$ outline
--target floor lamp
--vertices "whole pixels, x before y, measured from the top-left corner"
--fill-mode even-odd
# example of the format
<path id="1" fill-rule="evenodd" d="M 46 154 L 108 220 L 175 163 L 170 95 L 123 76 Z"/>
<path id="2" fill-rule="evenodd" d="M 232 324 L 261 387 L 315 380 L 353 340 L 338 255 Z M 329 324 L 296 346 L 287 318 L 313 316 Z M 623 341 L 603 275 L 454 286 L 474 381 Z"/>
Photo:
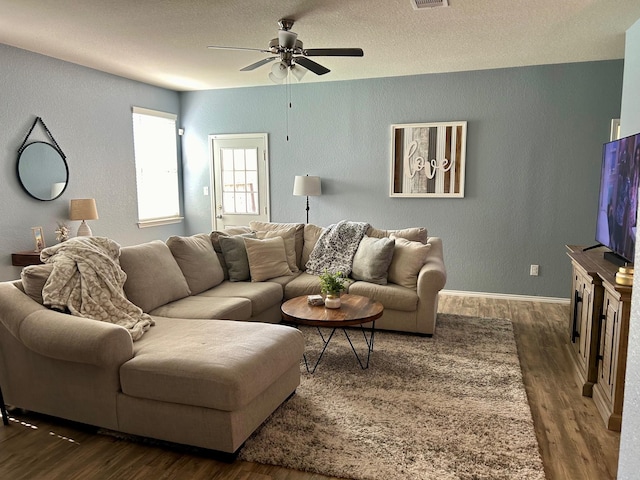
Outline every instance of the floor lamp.
<path id="1" fill-rule="evenodd" d="M 309 176 L 308 174 L 305 176 L 295 176 L 293 194 L 295 196 L 306 196 L 306 223 L 309 224 L 309 196 L 321 196 L 321 180 L 319 176 Z"/>

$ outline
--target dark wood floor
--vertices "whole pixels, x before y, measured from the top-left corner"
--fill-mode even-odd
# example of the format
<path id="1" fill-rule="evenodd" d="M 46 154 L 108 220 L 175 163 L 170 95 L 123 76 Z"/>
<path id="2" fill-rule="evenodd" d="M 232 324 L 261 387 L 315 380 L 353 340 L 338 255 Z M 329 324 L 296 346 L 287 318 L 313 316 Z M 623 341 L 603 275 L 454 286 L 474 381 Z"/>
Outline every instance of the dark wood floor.
<path id="1" fill-rule="evenodd" d="M 510 318 L 513 322 L 526 389 L 529 399 L 546 474 L 548 480 L 607 480 L 616 478 L 619 434 L 607 430 L 591 399 L 582 397 L 573 379 L 566 347 L 568 305 L 492 299 L 473 297 L 441 296 L 440 312 L 489 317 Z M 96 434 L 77 425 L 45 417 L 13 411 L 9 428 L 0 426 L 0 479 L 36 479 L 144 479 L 317 480 L 330 478 L 281 468 L 241 462 L 227 464 L 207 457 L 174 449 L 147 446 Z"/>

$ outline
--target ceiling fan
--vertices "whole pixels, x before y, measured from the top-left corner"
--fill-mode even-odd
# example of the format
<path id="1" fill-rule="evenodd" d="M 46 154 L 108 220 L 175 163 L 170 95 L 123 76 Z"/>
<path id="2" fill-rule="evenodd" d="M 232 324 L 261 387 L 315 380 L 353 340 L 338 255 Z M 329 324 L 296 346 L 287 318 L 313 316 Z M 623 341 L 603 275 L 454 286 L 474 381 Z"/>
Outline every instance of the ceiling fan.
<path id="1" fill-rule="evenodd" d="M 278 37 L 270 41 L 267 49 L 221 46 L 212 45 L 207 48 L 216 49 L 243 50 L 256 51 L 273 55 L 242 68 L 241 71 L 250 71 L 274 61 L 279 60 L 272 68 L 272 73 L 268 76 L 274 81 L 281 84 L 290 69 L 299 81 L 308 69 L 318 75 L 323 75 L 331 71 L 308 57 L 316 56 L 346 56 L 361 57 L 365 54 L 361 48 L 336 48 L 304 49 L 302 41 L 298 39 L 298 35 L 291 30 L 295 21 L 291 19 L 281 19 L 277 22 L 279 26 Z"/>

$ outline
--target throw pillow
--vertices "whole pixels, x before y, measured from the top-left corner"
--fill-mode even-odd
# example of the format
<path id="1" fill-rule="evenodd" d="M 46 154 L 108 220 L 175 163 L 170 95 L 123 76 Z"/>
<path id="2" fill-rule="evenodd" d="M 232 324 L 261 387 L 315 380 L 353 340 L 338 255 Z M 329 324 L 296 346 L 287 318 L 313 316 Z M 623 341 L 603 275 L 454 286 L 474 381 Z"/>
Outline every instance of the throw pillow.
<path id="1" fill-rule="evenodd" d="M 147 243 L 120 248 L 120 266 L 128 276 L 124 286 L 124 291 L 128 299 L 147 313 L 158 307 L 190 295 L 189 287 L 181 270 L 167 245 L 158 239 Z"/>
<path id="2" fill-rule="evenodd" d="M 263 231 L 257 231 L 256 235 L 258 239 L 264 239 L 276 237 L 281 237 L 284 241 L 284 245 L 286 253 L 288 265 L 292 273 L 295 273 L 299 271 L 297 263 L 295 243 L 296 227 L 292 227 L 290 228 L 286 228 Z"/>
<path id="3" fill-rule="evenodd" d="M 239 231 L 240 227 L 236 227 L 223 231 L 213 231 L 210 235 L 210 239 L 217 256 L 222 268 L 224 276 L 224 279 L 228 280 L 229 278 L 228 266 L 227 265 L 221 248 L 219 239 L 221 237 L 240 236 L 244 236 L 252 238 L 256 238 L 254 232 L 237 233 L 231 233 L 235 231 Z"/>
<path id="4" fill-rule="evenodd" d="M 304 239 L 304 231 L 305 225 L 301 223 L 282 223 L 268 222 L 252 221 L 248 224 L 253 231 L 268 231 L 295 228 L 295 238 L 296 266 L 299 268 L 305 264 L 301 262 Z M 288 248 L 286 244 L 285 242 L 285 248 Z"/>
<path id="5" fill-rule="evenodd" d="M 394 230 L 382 230 L 370 227 L 365 235 L 377 238 L 381 238 L 393 236 L 397 238 L 403 238 L 410 241 L 415 241 L 426 244 L 428 240 L 427 230 L 422 227 L 417 227 Z"/>
<path id="6" fill-rule="evenodd" d="M 417 289 L 417 277 L 420 270 L 426 261 L 426 257 L 431 246 L 430 244 L 423 244 L 419 242 L 414 242 L 401 238 L 393 236 L 389 238 L 395 238 L 395 244 L 393 258 L 389 267 L 388 276 L 388 281 L 415 290 Z"/>
<path id="7" fill-rule="evenodd" d="M 220 236 L 219 241 L 222 252 L 228 271 L 229 281 L 234 282 L 246 281 L 250 279 L 250 270 L 244 240 L 248 234 L 233 236 Z M 254 238 L 256 234 L 249 234 Z"/>
<path id="8" fill-rule="evenodd" d="M 263 239 L 258 239 L 244 238 L 250 270 L 251 282 L 258 282 L 281 276 L 292 275 L 287 259 L 284 239 L 278 235 L 274 237 Z"/>
<path id="9" fill-rule="evenodd" d="M 45 264 L 43 265 L 35 265 L 27 266 L 22 269 L 21 275 L 22 285 L 24 290 L 27 295 L 40 304 L 43 304 L 42 292 L 43 288 L 51 273 L 53 268 L 53 264 Z"/>
<path id="10" fill-rule="evenodd" d="M 184 275 L 192 295 L 200 293 L 216 286 L 224 280 L 224 274 L 222 267 L 211 242 L 209 235 L 205 234 L 199 234 L 188 237 L 178 236 L 171 236 L 166 242 Z"/>
<path id="11" fill-rule="evenodd" d="M 305 266 L 309 259 L 309 257 L 322 233 L 323 233 L 326 228 L 311 224 L 304 225 L 304 244 L 302 253 L 301 264 Z"/>
<path id="12" fill-rule="evenodd" d="M 374 238 L 365 236 L 361 241 L 354 257 L 351 275 L 352 279 L 365 281 L 381 285 L 387 285 L 388 270 L 394 254 L 395 239 L 389 238 Z"/>

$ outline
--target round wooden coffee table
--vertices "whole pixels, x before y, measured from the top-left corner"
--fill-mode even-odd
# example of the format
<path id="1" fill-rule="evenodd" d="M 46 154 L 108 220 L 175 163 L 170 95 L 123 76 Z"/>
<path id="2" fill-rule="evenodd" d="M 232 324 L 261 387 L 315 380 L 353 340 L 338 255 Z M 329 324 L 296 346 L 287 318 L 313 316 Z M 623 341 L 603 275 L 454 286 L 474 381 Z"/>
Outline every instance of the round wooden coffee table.
<path id="1" fill-rule="evenodd" d="M 375 320 L 382 316 L 384 309 L 383 305 L 379 302 L 363 296 L 358 295 L 342 294 L 341 299 L 341 307 L 337 309 L 331 309 L 324 306 L 315 306 L 308 304 L 306 295 L 293 298 L 283 303 L 281 308 L 284 320 L 295 325 L 304 325 L 317 327 L 323 342 L 323 348 L 314 366 L 310 370 L 305 353 L 304 359 L 308 373 L 314 373 L 323 356 L 328 345 L 337 329 L 342 329 L 362 369 L 368 368 L 370 356 L 374 346 Z M 351 326 L 360 326 L 367 346 L 367 354 L 366 363 L 362 361 L 354 346 L 346 328 Z M 331 332 L 326 340 L 320 329 L 321 327 L 332 328 Z M 371 322 L 371 326 L 369 338 L 366 334 L 366 330 L 363 325 Z"/>

